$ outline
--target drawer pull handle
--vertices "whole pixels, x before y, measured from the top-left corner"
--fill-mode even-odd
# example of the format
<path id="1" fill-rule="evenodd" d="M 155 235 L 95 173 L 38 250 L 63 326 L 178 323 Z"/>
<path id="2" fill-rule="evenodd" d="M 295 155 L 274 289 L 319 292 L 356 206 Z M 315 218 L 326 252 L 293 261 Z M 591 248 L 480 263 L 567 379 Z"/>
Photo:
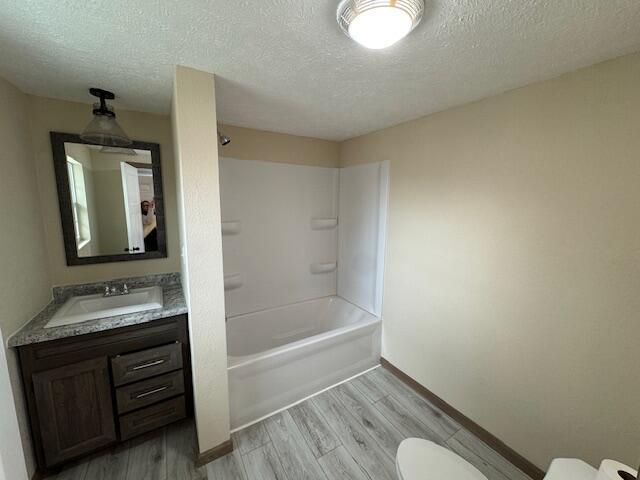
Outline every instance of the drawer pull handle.
<path id="1" fill-rule="evenodd" d="M 147 368 L 159 365 L 165 362 L 164 358 L 159 360 L 153 361 L 148 363 L 135 366 L 132 370 L 138 370 Z"/>
<path id="2" fill-rule="evenodd" d="M 136 399 L 140 399 L 156 393 L 158 393 L 167 389 L 169 387 L 165 386 L 160 387 L 140 394 L 135 397 Z"/>

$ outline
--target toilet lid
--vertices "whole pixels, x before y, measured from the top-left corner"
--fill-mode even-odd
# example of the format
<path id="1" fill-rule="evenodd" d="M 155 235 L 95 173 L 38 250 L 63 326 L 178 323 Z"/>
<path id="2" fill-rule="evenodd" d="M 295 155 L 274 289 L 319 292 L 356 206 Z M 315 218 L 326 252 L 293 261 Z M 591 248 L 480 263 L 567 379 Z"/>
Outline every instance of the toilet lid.
<path id="1" fill-rule="evenodd" d="M 403 480 L 443 480 L 447 479 L 464 480 L 488 480 L 483 474 L 461 457 L 447 449 L 427 440 L 414 438 L 403 440 L 398 449 L 396 462 L 399 478 Z"/>

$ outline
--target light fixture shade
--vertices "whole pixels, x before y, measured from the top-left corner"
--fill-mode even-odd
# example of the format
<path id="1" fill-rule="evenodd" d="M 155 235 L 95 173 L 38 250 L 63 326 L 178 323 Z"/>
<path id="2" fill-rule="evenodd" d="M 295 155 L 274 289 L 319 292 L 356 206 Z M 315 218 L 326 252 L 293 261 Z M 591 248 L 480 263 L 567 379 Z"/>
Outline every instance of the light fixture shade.
<path id="1" fill-rule="evenodd" d="M 111 154 L 121 154 L 125 155 L 134 156 L 138 155 L 136 151 L 133 149 L 125 147 L 104 146 L 100 149 L 100 153 Z"/>
<path id="2" fill-rule="evenodd" d="M 112 108 L 105 101 L 115 99 L 115 93 L 98 88 L 90 88 L 88 93 L 100 99 L 100 102 L 93 105 L 93 118 L 89 124 L 80 135 L 81 139 L 87 142 L 116 147 L 127 147 L 133 143 L 116 121 L 116 115 Z"/>
<path id="3" fill-rule="evenodd" d="M 113 116 L 101 115 L 96 114 L 91 121 L 80 135 L 81 139 L 88 142 L 110 146 L 123 147 L 131 145 L 133 142 L 126 134 Z"/>
<path id="4" fill-rule="evenodd" d="M 344 33 L 360 44 L 371 49 L 380 49 L 389 47 L 403 38 L 413 30 L 421 21 L 424 11 L 424 0 L 342 0 L 338 6 L 337 15 L 337 20 Z"/>

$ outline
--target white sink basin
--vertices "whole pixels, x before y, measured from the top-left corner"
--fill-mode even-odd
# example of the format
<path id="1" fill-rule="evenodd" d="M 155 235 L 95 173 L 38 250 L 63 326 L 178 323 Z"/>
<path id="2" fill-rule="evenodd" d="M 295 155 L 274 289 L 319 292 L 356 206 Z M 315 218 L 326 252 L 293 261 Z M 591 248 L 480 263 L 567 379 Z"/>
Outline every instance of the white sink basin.
<path id="1" fill-rule="evenodd" d="M 79 323 L 91 320 L 163 308 L 163 295 L 162 288 L 158 286 L 131 289 L 129 294 L 104 297 L 100 294 L 72 297 L 56 312 L 44 328 L 48 328 Z"/>

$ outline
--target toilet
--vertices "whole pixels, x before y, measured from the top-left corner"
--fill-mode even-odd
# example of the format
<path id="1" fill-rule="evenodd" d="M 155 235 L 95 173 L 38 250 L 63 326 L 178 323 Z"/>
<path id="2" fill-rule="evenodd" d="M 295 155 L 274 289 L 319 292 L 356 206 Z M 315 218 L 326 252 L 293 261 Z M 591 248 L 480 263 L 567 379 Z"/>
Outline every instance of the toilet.
<path id="1" fill-rule="evenodd" d="M 396 466 L 399 480 L 442 480 L 446 479 L 467 480 L 488 480 L 485 476 L 471 464 L 451 451 L 430 441 L 416 438 L 410 438 L 402 441 L 398 449 L 396 459 Z"/>
<path id="2" fill-rule="evenodd" d="M 488 480 L 485 476 L 471 464 L 451 451 L 430 441 L 416 438 L 410 438 L 401 442 L 398 449 L 396 459 L 396 466 L 399 480 L 442 480 L 446 479 L 467 480 Z M 599 471 L 579 459 L 554 459 L 544 479 L 549 480 L 595 480 Z"/>

